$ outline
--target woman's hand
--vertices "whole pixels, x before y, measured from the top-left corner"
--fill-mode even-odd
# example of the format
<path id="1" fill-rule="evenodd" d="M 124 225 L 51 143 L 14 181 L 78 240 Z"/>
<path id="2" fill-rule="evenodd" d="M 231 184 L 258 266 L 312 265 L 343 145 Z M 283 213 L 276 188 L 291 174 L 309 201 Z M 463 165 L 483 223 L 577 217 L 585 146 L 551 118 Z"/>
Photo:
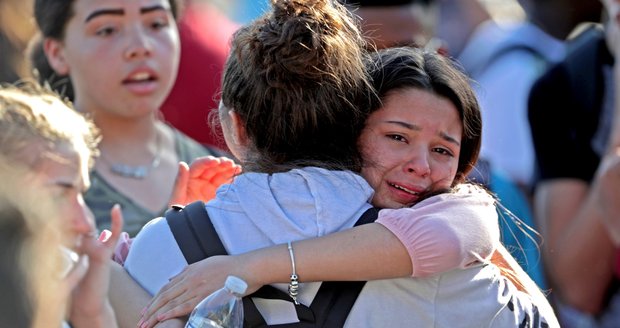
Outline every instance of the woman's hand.
<path id="1" fill-rule="evenodd" d="M 190 166 L 182 162 L 179 165 L 179 169 L 172 196 L 168 205 L 180 204 L 185 205 L 194 201 L 201 200 L 207 202 L 215 197 L 216 190 L 223 184 L 231 182 L 233 177 L 241 172 L 241 166 L 235 164 L 233 160 L 225 157 L 220 157 L 206 156 L 194 160 Z"/>
<path id="2" fill-rule="evenodd" d="M 206 297 L 223 286 L 228 275 L 234 275 L 248 282 L 248 288 L 246 295 L 255 291 L 261 287 L 259 283 L 248 280 L 252 275 L 252 271 L 246 271 L 244 265 L 247 261 L 243 260 L 242 256 L 214 256 L 195 263 L 187 267 L 179 274 L 170 280 L 153 298 L 142 314 L 141 327 L 154 327 L 158 322 L 190 314 L 196 305 Z"/>
<path id="3" fill-rule="evenodd" d="M 111 227 L 111 232 L 106 230 L 102 232 L 98 239 L 91 236 L 84 236 L 80 250 L 83 255 L 88 258 L 88 267 L 83 278 L 78 281 L 73 289 L 71 300 L 70 318 L 74 327 L 114 327 L 115 321 L 115 317 L 108 299 L 108 291 L 110 283 L 111 258 L 122 229 L 123 223 L 123 217 L 119 206 L 115 205 L 111 211 L 112 224 Z"/>

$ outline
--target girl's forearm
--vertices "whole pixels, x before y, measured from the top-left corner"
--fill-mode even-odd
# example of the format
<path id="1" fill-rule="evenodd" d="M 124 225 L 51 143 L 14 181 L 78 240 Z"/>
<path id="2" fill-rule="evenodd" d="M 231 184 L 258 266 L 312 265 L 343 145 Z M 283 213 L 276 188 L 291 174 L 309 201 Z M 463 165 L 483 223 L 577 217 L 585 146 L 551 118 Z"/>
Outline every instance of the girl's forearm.
<path id="1" fill-rule="evenodd" d="M 141 318 L 141 312 L 151 300 L 151 295 L 145 290 L 117 263 L 112 263 L 111 286 L 109 292 L 109 296 L 111 304 L 115 313 L 120 328 L 132 328 L 136 327 Z"/>
<path id="2" fill-rule="evenodd" d="M 368 280 L 385 279 L 410 276 L 412 272 L 412 265 L 407 250 L 394 234 L 380 224 L 372 223 L 321 237 L 292 242 L 297 274 L 301 282 L 322 281 L 357 280 L 361 281 Z M 250 279 L 259 284 L 284 283 L 289 282 L 292 269 L 292 265 L 290 255 L 286 244 L 259 250 L 240 255 L 239 262 L 247 266 L 244 270 L 254 276 Z"/>
<path id="3" fill-rule="evenodd" d="M 109 301 L 106 301 L 102 311 L 97 315 L 92 315 L 77 313 L 74 312 L 71 317 L 71 323 L 72 327 L 79 328 L 98 328 L 114 328 L 118 327 L 116 317 L 113 309 Z"/>

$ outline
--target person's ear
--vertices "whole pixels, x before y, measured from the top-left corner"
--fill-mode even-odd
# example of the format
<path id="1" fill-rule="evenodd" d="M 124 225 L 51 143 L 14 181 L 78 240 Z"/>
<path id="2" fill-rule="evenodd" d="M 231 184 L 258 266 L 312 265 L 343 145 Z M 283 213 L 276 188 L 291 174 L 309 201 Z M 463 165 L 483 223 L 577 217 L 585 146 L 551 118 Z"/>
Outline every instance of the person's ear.
<path id="1" fill-rule="evenodd" d="M 247 147 L 249 142 L 244 123 L 238 114 L 233 110 L 228 110 L 228 114 L 231 121 L 232 135 L 234 143 L 243 147 Z"/>
<path id="2" fill-rule="evenodd" d="M 62 75 L 69 75 L 69 66 L 65 57 L 64 46 L 61 41 L 55 39 L 49 38 L 45 38 L 43 42 L 43 48 L 48 62 L 50 66 L 57 74 Z"/>

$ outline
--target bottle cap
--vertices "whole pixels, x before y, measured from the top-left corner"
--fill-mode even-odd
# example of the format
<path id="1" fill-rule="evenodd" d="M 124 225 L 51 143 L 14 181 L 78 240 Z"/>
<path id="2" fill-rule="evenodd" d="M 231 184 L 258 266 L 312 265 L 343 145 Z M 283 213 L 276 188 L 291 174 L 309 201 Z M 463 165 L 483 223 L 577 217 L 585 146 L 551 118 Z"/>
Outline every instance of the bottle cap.
<path id="1" fill-rule="evenodd" d="M 240 294 L 244 294 L 248 287 L 246 282 L 240 278 L 231 275 L 229 276 L 228 276 L 225 283 L 225 287 L 232 291 L 233 293 Z"/>

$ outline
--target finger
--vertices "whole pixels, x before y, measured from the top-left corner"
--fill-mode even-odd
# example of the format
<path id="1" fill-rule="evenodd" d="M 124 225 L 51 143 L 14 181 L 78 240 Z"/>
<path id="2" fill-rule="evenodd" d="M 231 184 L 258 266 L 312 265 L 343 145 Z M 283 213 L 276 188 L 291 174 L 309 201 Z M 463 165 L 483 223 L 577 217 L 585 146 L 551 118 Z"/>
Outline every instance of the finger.
<path id="1" fill-rule="evenodd" d="M 109 247 L 115 247 L 120 237 L 124 223 L 124 219 L 122 213 L 121 208 L 119 204 L 115 204 L 111 210 L 111 235 L 105 240 L 101 240 Z"/>
<path id="2" fill-rule="evenodd" d="M 207 179 L 212 173 L 215 169 L 215 172 L 223 170 L 227 170 L 231 168 L 235 165 L 234 161 L 226 157 L 217 157 L 219 158 L 215 158 L 209 167 L 205 167 L 200 171 L 202 180 L 203 179 Z"/>
<path id="3" fill-rule="evenodd" d="M 150 328 L 154 327 L 159 323 L 156 318 L 152 318 L 146 319 L 148 318 L 142 318 L 138 324 L 138 327 L 143 328 Z"/>
<path id="4" fill-rule="evenodd" d="M 166 290 L 160 292 L 156 295 L 144 314 L 144 317 L 149 317 L 153 316 L 161 310 L 159 309 L 166 307 L 169 303 L 176 304 L 183 301 L 187 298 L 184 294 L 188 293 L 188 289 L 186 288 L 184 284 L 175 284 L 170 287 Z"/>
<path id="5" fill-rule="evenodd" d="M 198 298 L 192 298 L 191 300 L 175 306 L 168 310 L 161 309 L 165 311 L 155 317 L 159 321 L 163 321 L 184 316 L 190 314 L 200 301 Z"/>
<path id="6" fill-rule="evenodd" d="M 79 260 L 75 264 L 66 276 L 64 281 L 70 288 L 71 291 L 76 287 L 86 274 L 88 270 L 88 257 L 84 256 L 80 256 Z"/>
<path id="7" fill-rule="evenodd" d="M 215 189 L 219 188 L 222 184 L 231 183 L 239 170 L 237 166 L 231 166 L 229 167 L 223 168 L 213 174 L 209 181 L 213 185 Z"/>
<path id="8" fill-rule="evenodd" d="M 201 172 L 200 179 L 206 181 L 210 181 L 213 177 L 221 172 L 225 172 L 232 169 L 233 163 L 232 163 L 228 161 L 221 161 L 221 159 L 218 159 L 218 163 Z"/>
<path id="9" fill-rule="evenodd" d="M 183 296 L 187 289 L 182 285 L 179 286 L 175 284 L 171 287 L 169 287 L 165 290 L 158 292 L 149 305 L 143 315 L 144 318 L 149 318 L 154 317 L 158 312 L 159 314 L 161 308 L 165 308 L 170 302 L 174 302 L 171 304 L 176 304 L 179 300 L 176 299 Z"/>
<path id="10" fill-rule="evenodd" d="M 156 318 L 148 318 L 145 317 L 141 318 L 138 324 L 138 327 L 143 328 L 149 328 L 154 327 L 159 323 Z"/>
<path id="11" fill-rule="evenodd" d="M 190 178 L 200 178 L 204 171 L 209 171 L 213 167 L 218 166 L 220 161 L 218 158 L 211 156 L 205 156 L 194 160 L 189 167 L 190 173 Z"/>
<path id="12" fill-rule="evenodd" d="M 243 169 L 241 165 L 236 164 L 234 165 L 235 169 L 235 174 L 234 174 L 235 176 L 241 174 L 243 171 Z"/>
<path id="13" fill-rule="evenodd" d="M 181 328 L 185 327 L 185 322 L 181 319 L 172 319 L 161 322 L 161 321 L 154 327 L 157 328 Z"/>
<path id="14" fill-rule="evenodd" d="M 212 184 L 217 187 L 216 188 L 225 183 L 230 183 L 234 177 L 236 172 L 235 168 L 232 167 L 228 170 L 219 172 L 218 174 L 214 175 L 214 176 L 211 180 Z"/>
<path id="15" fill-rule="evenodd" d="M 188 186 L 189 180 L 189 169 L 188 165 L 184 162 L 179 162 L 178 170 L 171 198 L 168 204 L 169 206 L 177 204 L 184 205 L 186 204 L 186 194 Z"/>

